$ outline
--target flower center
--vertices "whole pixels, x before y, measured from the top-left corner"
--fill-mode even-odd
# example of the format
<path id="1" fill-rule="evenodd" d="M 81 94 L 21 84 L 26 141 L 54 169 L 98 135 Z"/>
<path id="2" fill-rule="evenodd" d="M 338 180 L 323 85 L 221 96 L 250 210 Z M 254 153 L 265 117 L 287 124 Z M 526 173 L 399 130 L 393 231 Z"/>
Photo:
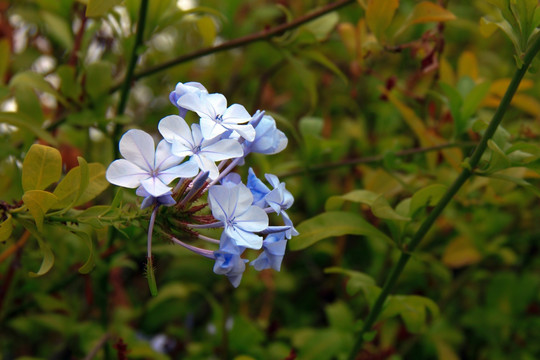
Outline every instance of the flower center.
<path id="1" fill-rule="evenodd" d="M 220 123 L 223 121 L 223 116 L 224 115 L 220 114 L 216 116 L 216 121 Z"/>

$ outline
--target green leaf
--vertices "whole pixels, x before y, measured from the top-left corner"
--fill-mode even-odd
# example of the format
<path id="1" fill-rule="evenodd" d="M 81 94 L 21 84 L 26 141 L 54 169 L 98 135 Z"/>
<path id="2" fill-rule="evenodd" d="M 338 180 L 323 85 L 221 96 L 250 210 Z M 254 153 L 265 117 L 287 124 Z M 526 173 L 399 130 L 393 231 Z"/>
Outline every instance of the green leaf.
<path id="1" fill-rule="evenodd" d="M 479 106 L 488 93 L 491 85 L 491 83 L 485 80 L 484 82 L 475 86 L 467 95 L 463 97 L 463 105 L 461 109 L 461 119 L 467 120 L 476 112 Z"/>
<path id="2" fill-rule="evenodd" d="M 213 19 L 209 16 L 202 16 L 197 19 L 196 23 L 200 34 L 203 40 L 203 46 L 207 47 L 212 45 L 214 43 L 217 33 L 215 24 Z"/>
<path id="3" fill-rule="evenodd" d="M 123 0 L 88 0 L 86 11 L 86 17 L 99 17 L 104 15 L 111 9 L 116 5 L 120 4 Z"/>
<path id="4" fill-rule="evenodd" d="M 9 239 L 12 233 L 13 227 L 12 217 L 10 213 L 6 213 L 6 219 L 1 222 L 0 225 L 0 242 L 4 242 Z"/>
<path id="5" fill-rule="evenodd" d="M 426 309 L 428 309 L 435 318 L 439 315 L 439 310 L 437 305 L 432 300 L 425 297 L 414 295 L 402 296 L 404 295 L 394 295 L 387 298 L 384 308 L 380 316 L 380 319 L 384 319 L 398 315 L 400 315 L 404 322 L 409 332 L 414 333 L 418 333 L 425 328 L 426 322 Z"/>
<path id="6" fill-rule="evenodd" d="M 326 39 L 329 35 L 331 31 L 335 28 L 339 21 L 339 16 L 337 12 L 333 11 L 306 24 L 302 28 L 307 30 L 313 34 L 318 41 L 322 41 Z"/>
<path id="7" fill-rule="evenodd" d="M 415 5 L 412 12 L 407 19 L 406 24 L 417 24 L 431 22 L 442 22 L 446 21 L 455 20 L 456 18 L 454 14 L 446 9 L 432 2 L 427 1 L 423 1 Z"/>
<path id="8" fill-rule="evenodd" d="M 31 121 L 31 123 L 37 127 L 41 127 L 45 119 L 44 115 L 42 110 L 40 101 L 32 87 L 25 85 L 21 84 L 14 88 L 14 94 L 17 105 L 17 113 L 25 114 L 27 116 L 26 120 Z"/>
<path id="9" fill-rule="evenodd" d="M 380 287 L 377 286 L 375 280 L 370 276 L 364 273 L 356 271 L 335 267 L 333 267 L 324 269 L 326 274 L 336 273 L 345 275 L 349 277 L 346 288 L 348 295 L 353 296 L 362 291 L 368 302 L 371 306 L 379 295 L 381 291 Z"/>
<path id="10" fill-rule="evenodd" d="M 48 11 L 40 11 L 40 16 L 44 23 L 46 29 L 52 40 L 56 40 L 56 42 L 60 45 L 68 52 L 73 46 L 73 37 L 70 25 L 64 18 L 53 13 Z"/>
<path id="11" fill-rule="evenodd" d="M 344 202 L 348 201 L 365 204 L 371 207 L 372 205 L 379 196 L 379 194 L 366 190 L 356 190 L 340 196 L 333 196 L 327 199 L 325 206 L 325 211 L 330 211 L 341 210 Z"/>
<path id="12" fill-rule="evenodd" d="M 111 63 L 100 61 L 88 65 L 86 70 L 85 79 L 85 89 L 92 99 L 97 99 L 101 97 L 107 96 L 110 88 L 112 84 L 112 68 Z"/>
<path id="13" fill-rule="evenodd" d="M 487 167 L 481 171 L 486 174 L 491 174 L 498 171 L 511 167 L 511 163 L 506 155 L 493 140 L 489 139 L 487 144 L 491 152 L 491 158 Z"/>
<path id="14" fill-rule="evenodd" d="M 52 145 L 58 145 L 57 140 L 35 123 L 34 119 L 25 114 L 18 112 L 19 113 L 0 112 L 0 123 L 6 123 L 17 127 L 20 129 L 25 129 L 33 134 L 37 137 L 43 140 Z"/>
<path id="15" fill-rule="evenodd" d="M 26 192 L 30 190 L 43 190 L 53 183 L 59 180 L 62 170 L 62 159 L 60 153 L 57 149 L 47 146 L 37 144 L 33 144 L 29 150 L 23 162 L 22 173 L 22 180 L 23 190 Z"/>
<path id="16" fill-rule="evenodd" d="M 7 38 L 5 37 L 1 39 L 0 40 L 0 85 L 3 85 L 4 83 L 5 74 L 9 66 L 10 57 L 11 53 L 10 49 L 10 45 Z"/>
<path id="17" fill-rule="evenodd" d="M 70 106 L 66 99 L 55 89 L 53 88 L 51 84 L 44 79 L 42 75 L 31 71 L 27 71 L 18 73 L 11 79 L 10 83 L 10 87 L 16 87 L 21 84 L 25 86 L 30 86 L 36 90 L 44 92 L 49 94 L 53 96 L 63 105 L 68 107 Z"/>
<path id="18" fill-rule="evenodd" d="M 81 205 L 93 199 L 106 189 L 109 184 L 105 177 L 106 170 L 102 164 L 98 163 L 91 163 L 85 166 L 86 162 L 81 158 L 79 158 L 80 165 L 70 170 L 68 173 L 57 186 L 53 193 L 60 199 L 54 208 L 57 209 L 67 208 Z"/>
<path id="19" fill-rule="evenodd" d="M 57 73 L 60 79 L 60 90 L 63 95 L 69 98 L 73 99 L 77 101 L 81 95 L 82 89 L 80 84 L 75 77 L 76 73 L 74 67 L 66 65 L 62 65 L 57 68 Z"/>
<path id="20" fill-rule="evenodd" d="M 371 210 L 374 215 L 379 218 L 391 220 L 404 221 L 409 221 L 412 220 L 408 217 L 403 216 L 399 214 L 393 209 L 385 198 L 381 195 L 376 199 L 371 206 Z"/>
<path id="21" fill-rule="evenodd" d="M 301 250 L 325 238 L 339 236 L 348 234 L 359 235 L 363 235 L 383 239 L 391 242 L 391 239 L 368 222 L 359 215 L 355 213 L 337 211 L 333 212 L 328 212 L 320 214 L 299 224 L 297 228 L 300 234 L 289 241 L 290 250 Z"/>
<path id="22" fill-rule="evenodd" d="M 322 52 L 314 50 L 303 50 L 301 54 L 303 57 L 308 58 L 321 65 L 331 71 L 337 76 L 347 85 L 348 81 L 346 75 L 329 59 Z"/>
<path id="23" fill-rule="evenodd" d="M 51 269 L 54 264 L 54 255 L 49 245 L 45 242 L 40 233 L 31 221 L 17 220 L 37 239 L 39 247 L 43 255 L 43 259 L 40 267 L 37 273 L 35 272 L 29 272 L 29 277 L 38 277 L 43 275 L 47 273 Z"/>
<path id="24" fill-rule="evenodd" d="M 466 125 L 466 120 L 461 118 L 461 110 L 463 103 L 463 99 L 459 91 L 453 87 L 443 82 L 440 82 L 439 85 L 444 94 L 447 98 L 447 104 L 453 117 L 455 129 L 455 134 L 458 135 L 462 133 L 465 129 Z"/>
<path id="25" fill-rule="evenodd" d="M 540 197 L 540 189 L 527 181 L 521 178 L 513 177 L 508 175 L 500 174 L 490 174 L 489 177 L 495 179 L 496 179 L 513 182 L 514 183 L 525 188 L 526 189 L 532 192 L 537 196 Z"/>
<path id="26" fill-rule="evenodd" d="M 399 0 L 371 0 L 368 5 L 366 11 L 366 21 L 368 26 L 379 42 L 385 42 L 386 38 L 385 32 L 389 27 L 396 11 L 399 5 Z"/>
<path id="27" fill-rule="evenodd" d="M 46 213 L 50 209 L 57 203 L 58 199 L 55 195 L 49 192 L 41 190 L 29 190 L 24 193 L 22 199 L 35 221 L 37 229 L 42 233 L 43 227 L 43 220 Z"/>
<path id="28" fill-rule="evenodd" d="M 371 210 L 374 215 L 380 218 L 385 219 L 403 221 L 408 221 L 410 218 L 400 215 L 392 209 L 388 202 L 383 196 L 367 190 L 356 190 L 341 196 L 333 196 L 328 199 L 325 205 L 326 211 L 340 210 L 344 202 L 348 201 L 365 204 L 371 207 Z"/>
<path id="29" fill-rule="evenodd" d="M 440 200 L 446 191 L 448 186 L 440 184 L 433 184 L 419 190 L 412 196 L 410 205 L 410 209 L 409 213 L 411 217 L 414 217 L 420 209 L 429 206 L 435 206 Z"/>
<path id="30" fill-rule="evenodd" d="M 300 132 L 303 137 L 320 137 L 324 124 L 322 118 L 314 117 L 302 117 L 299 122 L 299 128 Z"/>
<path id="31" fill-rule="evenodd" d="M 87 246 L 89 250 L 89 254 L 86 262 L 78 269 L 79 273 L 83 274 L 87 274 L 94 268 L 95 264 L 95 259 L 93 243 L 91 236 L 87 233 L 83 231 L 71 229 L 72 232 L 84 241 Z"/>

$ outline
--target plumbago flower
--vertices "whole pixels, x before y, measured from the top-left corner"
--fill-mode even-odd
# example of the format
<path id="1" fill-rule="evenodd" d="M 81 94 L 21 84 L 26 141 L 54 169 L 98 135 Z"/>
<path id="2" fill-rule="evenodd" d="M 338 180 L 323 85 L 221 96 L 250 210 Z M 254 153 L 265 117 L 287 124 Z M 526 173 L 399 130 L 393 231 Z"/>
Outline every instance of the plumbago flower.
<path id="1" fill-rule="evenodd" d="M 287 144 L 287 136 L 277 128 L 274 119 L 258 110 L 252 117 L 240 103 L 227 106 L 227 99 L 221 94 L 210 94 L 204 86 L 195 82 L 177 83 L 169 97 L 172 104 L 178 108 L 179 115 L 168 115 L 159 122 L 158 129 L 163 138 L 156 147 L 152 136 L 140 130 L 130 130 L 124 134 L 119 143 L 120 152 L 124 158 L 113 161 L 107 170 L 106 177 L 111 184 L 136 189 L 136 195 L 143 197 L 141 209 L 152 208 L 149 222 L 147 256 L 150 289 L 155 296 L 157 290 L 153 274 L 151 247 L 153 230 L 156 225 L 174 243 L 214 261 L 213 271 L 218 274 L 226 275 L 234 287 L 239 286 L 248 261 L 244 253 L 249 249 L 260 251 L 259 256 L 250 263 L 255 270 L 272 269 L 279 271 L 288 240 L 298 234 L 285 210 L 291 207 L 294 200 L 292 195 L 275 175 L 268 174 L 264 175 L 271 188 L 258 178 L 250 167 L 246 185 L 243 184 L 240 175 L 232 171 L 238 166 L 244 164 L 246 156 L 251 153 L 274 154 L 283 150 Z M 200 122 L 189 125 L 184 118 L 189 110 L 199 115 Z M 218 240 L 205 235 L 205 229 L 222 228 L 221 236 Z M 209 249 L 191 244 L 194 240 L 217 244 L 217 248 Z M 269 213 L 275 213 L 282 218 L 282 225 L 270 225 Z M 198 214 L 206 207 L 210 208 L 210 213 Z"/>

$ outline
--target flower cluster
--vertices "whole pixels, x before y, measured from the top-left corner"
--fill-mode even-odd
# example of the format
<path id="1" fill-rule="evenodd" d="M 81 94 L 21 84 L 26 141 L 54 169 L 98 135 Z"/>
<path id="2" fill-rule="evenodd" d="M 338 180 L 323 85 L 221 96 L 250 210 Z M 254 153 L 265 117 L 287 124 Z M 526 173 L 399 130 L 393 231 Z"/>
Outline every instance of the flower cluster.
<path id="1" fill-rule="evenodd" d="M 158 128 L 163 138 L 156 147 L 152 136 L 141 130 L 129 130 L 121 138 L 119 148 L 123 159 L 112 161 L 105 176 L 110 183 L 129 188 L 136 188 L 136 194 L 143 197 L 141 208 L 153 207 L 148 234 L 148 257 L 151 261 L 151 242 L 154 224 L 160 206 L 174 207 L 178 220 L 168 236 L 175 243 L 215 261 L 214 272 L 228 277 L 233 286 L 238 286 L 248 261 L 241 256 L 246 249 L 262 250 L 259 256 L 250 263 L 257 270 L 272 268 L 279 272 L 287 241 L 298 234 L 285 210 L 290 208 L 294 200 L 291 194 L 275 175 L 265 174 L 268 186 L 249 169 L 247 183 L 242 183 L 240 176 L 231 170 L 242 164 L 249 153 L 275 154 L 287 147 L 287 139 L 284 133 L 277 129 L 275 119 L 258 110 L 253 116 L 240 104 L 227 105 L 227 99 L 220 93 L 210 93 L 199 82 L 179 83 L 170 95 L 171 102 L 178 108 L 179 114 L 167 116 L 160 120 Z M 196 238 L 220 245 L 216 251 L 198 248 L 178 238 Z M 223 228 L 220 239 L 214 239 L 199 233 L 200 229 Z M 211 215 L 196 215 L 207 206 L 193 204 L 206 194 Z M 201 120 L 189 126 L 185 119 L 188 110 L 196 113 Z M 274 213 L 282 218 L 283 225 L 273 226 L 269 224 L 269 213 Z M 171 184 L 178 178 L 176 185 Z"/>

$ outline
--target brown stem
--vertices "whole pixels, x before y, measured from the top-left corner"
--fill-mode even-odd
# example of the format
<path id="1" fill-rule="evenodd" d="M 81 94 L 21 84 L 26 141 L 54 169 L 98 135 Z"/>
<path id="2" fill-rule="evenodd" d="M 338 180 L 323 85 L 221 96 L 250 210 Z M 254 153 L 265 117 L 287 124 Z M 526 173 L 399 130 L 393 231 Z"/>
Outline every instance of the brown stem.
<path id="1" fill-rule="evenodd" d="M 188 54 L 183 55 L 171 60 L 134 74 L 133 80 L 137 80 L 144 77 L 151 75 L 177 65 L 208 55 L 227 50 L 247 45 L 254 42 L 265 40 L 281 35 L 287 31 L 291 30 L 328 13 L 355 2 L 354 0 L 340 0 L 325 6 L 319 9 L 298 18 L 290 22 L 283 24 L 252 34 L 224 42 L 219 45 L 198 50 Z M 121 84 L 117 84 L 111 88 L 111 92 L 117 91 L 121 86 Z"/>

